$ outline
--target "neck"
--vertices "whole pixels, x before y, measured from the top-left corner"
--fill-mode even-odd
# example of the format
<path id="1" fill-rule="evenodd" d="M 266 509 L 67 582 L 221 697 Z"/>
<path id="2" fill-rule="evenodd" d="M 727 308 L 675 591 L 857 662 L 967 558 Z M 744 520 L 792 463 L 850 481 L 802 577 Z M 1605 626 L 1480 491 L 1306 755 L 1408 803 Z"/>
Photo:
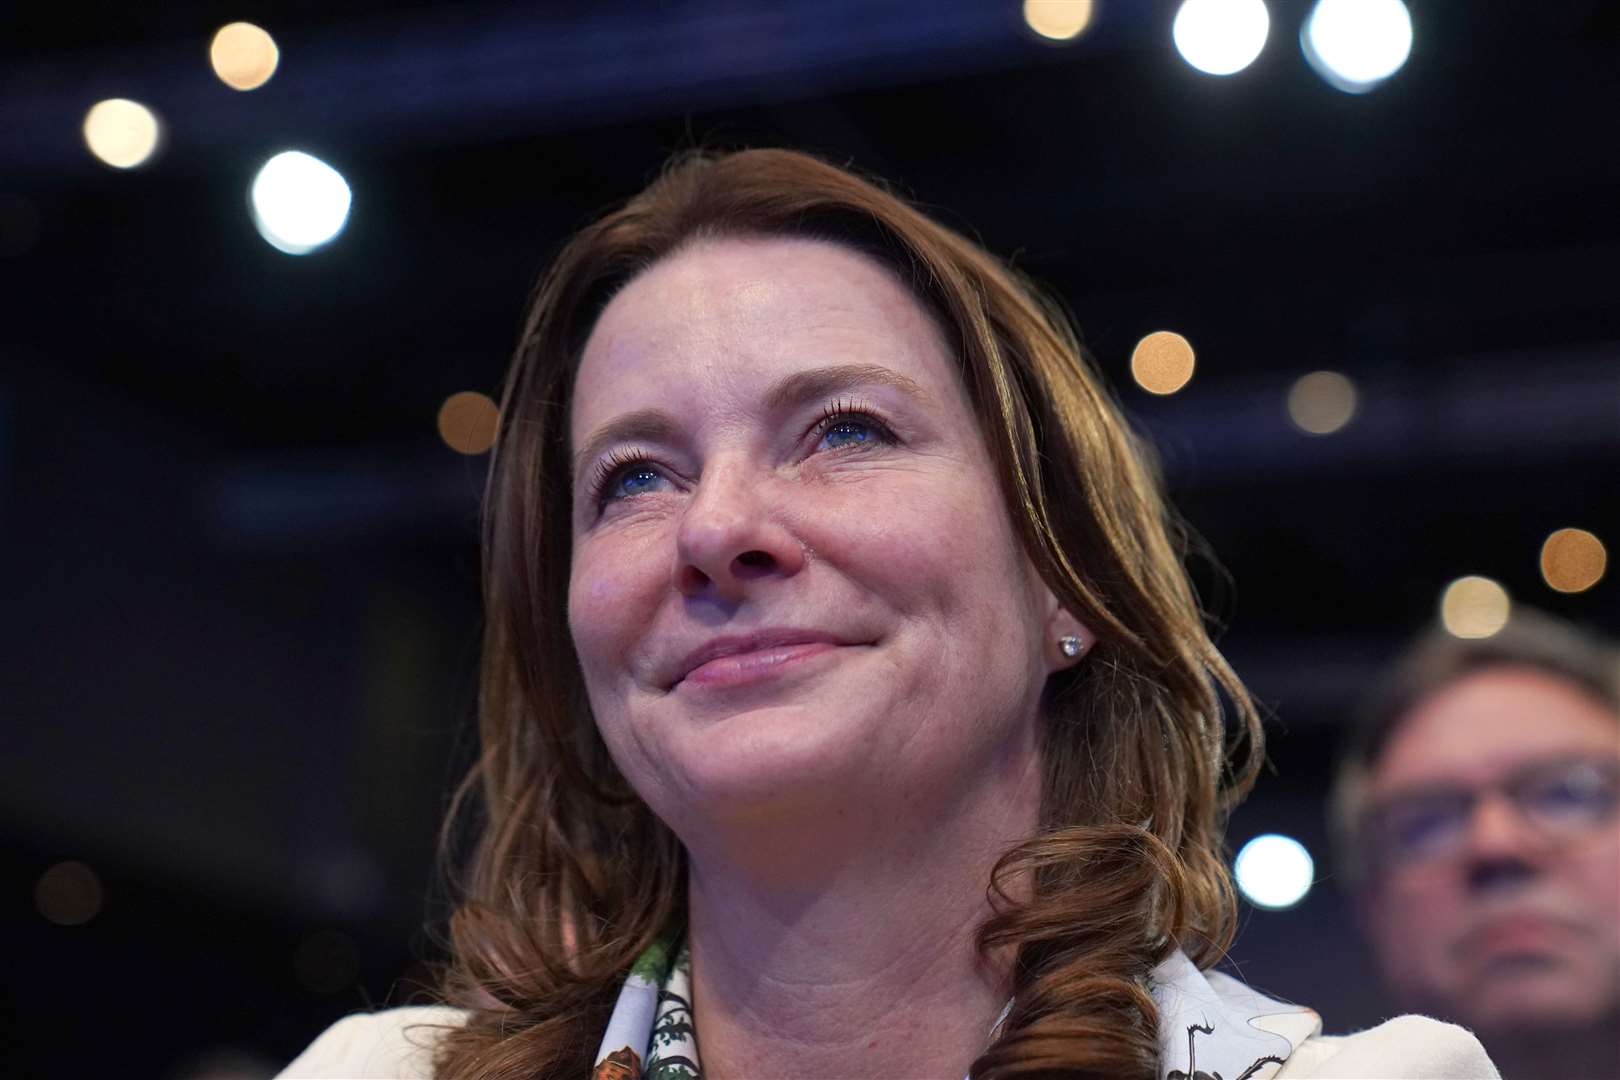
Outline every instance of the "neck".
<path id="1" fill-rule="evenodd" d="M 1593 1024 L 1577 1028 L 1493 1034 L 1481 1033 L 1481 1041 L 1505 1080 L 1568 1080 L 1579 1077 L 1620 1077 L 1620 1009 Z"/>
<path id="2" fill-rule="evenodd" d="M 939 805 L 912 806 L 903 814 L 879 796 L 865 812 L 847 807 L 785 834 L 779 821 L 758 844 L 746 839 L 710 850 L 691 849 L 689 901 L 694 1013 L 705 1076 L 710 1080 L 828 1077 L 962 1076 L 989 1041 L 990 1030 L 1007 999 L 1010 983 L 1005 965 L 981 958 L 975 943 L 976 928 L 990 912 L 985 891 L 994 862 L 1008 847 L 1035 832 L 1039 808 L 1039 768 L 1032 754 L 1018 773 Z"/>

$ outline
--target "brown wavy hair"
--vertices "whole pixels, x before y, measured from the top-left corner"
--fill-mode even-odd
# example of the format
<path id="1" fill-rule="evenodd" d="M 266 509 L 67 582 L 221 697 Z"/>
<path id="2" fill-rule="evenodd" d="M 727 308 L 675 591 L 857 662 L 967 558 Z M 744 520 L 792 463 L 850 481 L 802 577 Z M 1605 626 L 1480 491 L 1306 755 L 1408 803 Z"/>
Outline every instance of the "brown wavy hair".
<path id="1" fill-rule="evenodd" d="M 1000 858 L 987 885 L 994 912 L 979 931 L 979 949 L 1011 958 L 1015 1003 L 996 1040 L 971 1067 L 978 1079 L 1036 1076 L 1148 1080 L 1158 1074 L 1157 1014 L 1147 985 L 1151 969 L 1179 946 L 1203 967 L 1214 963 L 1231 939 L 1236 909 L 1221 849 L 1224 815 L 1248 790 L 1261 758 L 1261 727 L 1249 696 L 1213 644 L 1184 566 L 1189 536 L 1166 501 L 1156 469 L 1092 367 L 1064 311 L 1009 266 L 874 182 L 800 152 L 768 149 L 678 156 L 648 188 L 571 239 L 537 285 L 504 388 L 483 519 L 485 630 L 480 692 L 481 755 L 457 793 L 451 814 L 480 809 L 475 846 L 460 877 L 441 994 L 469 1015 L 439 1041 L 434 1065 L 440 1078 L 583 1077 L 626 972 L 641 949 L 685 918 L 686 859 L 677 838 L 626 785 L 595 729 L 565 618 L 570 555 L 568 409 L 584 341 L 608 299 L 631 278 L 688 243 L 719 235 L 806 236 L 846 245 L 890 268 L 939 322 L 993 457 L 1009 515 L 1025 551 L 1059 601 L 1099 638 L 1084 663 L 1052 676 L 1042 698 L 1043 797 L 1041 831 Z"/>

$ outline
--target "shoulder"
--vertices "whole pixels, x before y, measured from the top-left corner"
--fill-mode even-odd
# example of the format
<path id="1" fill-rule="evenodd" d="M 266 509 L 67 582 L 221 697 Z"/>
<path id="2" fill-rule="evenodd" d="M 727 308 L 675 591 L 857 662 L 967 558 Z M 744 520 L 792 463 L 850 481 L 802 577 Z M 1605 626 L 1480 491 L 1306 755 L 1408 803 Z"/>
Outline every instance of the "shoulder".
<path id="1" fill-rule="evenodd" d="M 1343 1036 L 1315 1036 L 1299 1045 L 1283 1069 L 1276 1073 L 1278 1080 L 1309 1078 L 1316 1080 L 1499 1080 L 1499 1074 L 1475 1036 L 1462 1027 L 1417 1015 L 1402 1015 L 1365 1031 Z"/>
<path id="2" fill-rule="evenodd" d="M 415 1006 L 397 1008 L 375 1013 L 350 1015 L 334 1023 L 278 1075 L 278 1080 L 319 1080 L 323 1078 L 388 1078 L 392 1080 L 413 1080 L 431 1077 L 433 1050 L 440 1032 L 464 1024 L 466 1012 L 445 1006 Z"/>

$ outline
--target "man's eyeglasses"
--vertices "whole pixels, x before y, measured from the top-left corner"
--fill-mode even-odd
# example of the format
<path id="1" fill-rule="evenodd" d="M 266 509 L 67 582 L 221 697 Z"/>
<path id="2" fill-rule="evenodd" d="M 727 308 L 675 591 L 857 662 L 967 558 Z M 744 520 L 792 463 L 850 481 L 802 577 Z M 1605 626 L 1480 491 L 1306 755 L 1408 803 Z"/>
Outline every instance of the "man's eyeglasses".
<path id="1" fill-rule="evenodd" d="M 1620 805 L 1620 761 L 1613 759 L 1573 758 L 1530 764 L 1494 784 L 1478 786 L 1437 786 L 1397 795 L 1370 808 L 1363 818 L 1362 836 L 1374 861 L 1392 868 L 1441 861 L 1454 856 L 1462 849 L 1477 803 L 1488 794 L 1500 791 L 1512 804 L 1523 821 L 1550 843 L 1574 838 L 1612 819 Z"/>

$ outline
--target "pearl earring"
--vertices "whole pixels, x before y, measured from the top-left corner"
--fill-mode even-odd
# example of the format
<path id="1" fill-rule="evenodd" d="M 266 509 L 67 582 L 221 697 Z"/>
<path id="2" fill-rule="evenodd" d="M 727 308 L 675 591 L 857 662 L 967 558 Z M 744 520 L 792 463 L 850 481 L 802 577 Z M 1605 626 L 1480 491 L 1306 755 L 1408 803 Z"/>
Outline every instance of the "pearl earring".
<path id="1" fill-rule="evenodd" d="M 1083 648 L 1082 640 L 1077 635 L 1065 635 L 1059 638 L 1058 645 L 1061 652 L 1064 656 L 1071 659 L 1079 656 Z"/>

